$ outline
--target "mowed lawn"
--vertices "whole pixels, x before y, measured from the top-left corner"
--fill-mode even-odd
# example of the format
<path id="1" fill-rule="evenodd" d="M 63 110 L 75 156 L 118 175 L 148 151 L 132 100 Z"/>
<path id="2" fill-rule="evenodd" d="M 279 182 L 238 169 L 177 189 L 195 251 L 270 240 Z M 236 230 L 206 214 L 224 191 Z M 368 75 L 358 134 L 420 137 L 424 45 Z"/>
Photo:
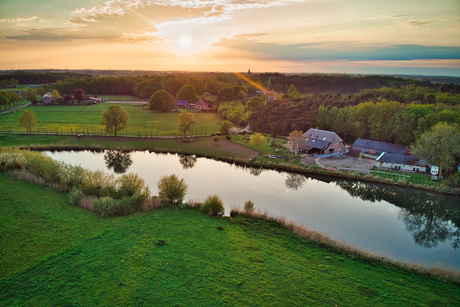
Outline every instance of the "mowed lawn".
<path id="1" fill-rule="evenodd" d="M 39 126 L 32 131 L 36 132 L 38 127 L 42 133 L 46 129 L 50 131 L 68 132 L 72 129 L 73 134 L 77 130 L 81 133 L 92 132 L 97 130 L 103 133 L 103 126 L 101 126 L 101 115 L 103 110 L 107 110 L 111 103 L 101 103 L 96 105 L 84 106 L 31 106 L 6 114 L 0 114 L 0 128 L 10 128 L 14 131 L 27 131 L 19 126 L 18 120 L 24 110 L 31 110 L 35 113 Z M 137 135 L 140 133 L 143 135 L 166 135 L 171 136 L 177 133 L 180 134 L 177 130 L 177 119 L 179 112 L 158 113 L 129 103 L 119 103 L 130 114 L 129 124 L 128 128 L 120 132 L 122 134 Z M 201 113 L 198 111 L 191 111 L 195 115 L 197 123 L 193 128 L 193 134 L 209 134 L 218 132 L 220 124 L 223 120 L 218 113 Z"/>
<path id="2" fill-rule="evenodd" d="M 1 255 L 0 305 L 7 306 L 336 306 L 456 306 L 460 298 L 460 289 L 458 285 L 447 283 L 389 265 L 380 264 L 347 254 L 340 254 L 302 239 L 275 223 L 243 218 L 215 218 L 205 215 L 196 209 L 162 208 L 125 217 L 103 219 L 85 210 L 67 205 L 64 194 L 59 194 L 48 188 L 39 187 L 9 178 L 6 174 L 0 172 L 0 250 Z M 158 240 L 164 240 L 167 245 L 157 245 Z"/>

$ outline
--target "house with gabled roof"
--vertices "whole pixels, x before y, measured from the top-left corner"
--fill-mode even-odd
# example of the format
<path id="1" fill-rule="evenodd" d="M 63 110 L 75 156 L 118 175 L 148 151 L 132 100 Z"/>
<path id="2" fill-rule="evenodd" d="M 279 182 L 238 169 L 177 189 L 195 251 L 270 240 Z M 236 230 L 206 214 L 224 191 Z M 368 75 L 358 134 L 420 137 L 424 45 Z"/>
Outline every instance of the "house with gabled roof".
<path id="1" fill-rule="evenodd" d="M 295 148 L 299 153 L 303 153 L 317 155 L 337 155 L 345 152 L 345 147 L 342 140 L 335 132 L 311 128 L 306 132 L 299 137 L 295 142 Z"/>
<path id="2" fill-rule="evenodd" d="M 403 145 L 391 143 L 377 141 L 359 138 L 354 142 L 351 150 L 350 148 L 350 153 L 357 155 L 361 154 L 359 153 L 375 156 L 379 156 L 384 152 L 402 155 L 407 155 L 409 151 L 408 145 Z"/>
<path id="3" fill-rule="evenodd" d="M 195 103 L 194 108 L 195 109 L 199 109 L 199 110 L 203 109 L 207 109 L 209 107 L 208 103 L 206 103 L 200 99 Z"/>

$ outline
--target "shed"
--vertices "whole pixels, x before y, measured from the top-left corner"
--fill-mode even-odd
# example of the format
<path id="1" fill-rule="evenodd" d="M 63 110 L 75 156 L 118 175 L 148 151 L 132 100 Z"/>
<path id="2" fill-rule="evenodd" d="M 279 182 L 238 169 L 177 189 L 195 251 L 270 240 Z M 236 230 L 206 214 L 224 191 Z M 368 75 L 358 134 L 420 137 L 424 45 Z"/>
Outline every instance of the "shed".
<path id="1" fill-rule="evenodd" d="M 382 153 L 376 160 L 375 166 L 378 167 L 388 168 L 392 169 L 426 173 L 428 168 L 426 161 L 418 157 L 407 155 L 396 154 L 388 153 Z"/>
<path id="2" fill-rule="evenodd" d="M 397 144 L 377 141 L 359 138 L 354 142 L 354 143 L 350 152 L 357 155 L 360 153 L 378 156 L 384 152 L 402 155 L 407 155 L 409 150 L 408 146 L 404 145 Z"/>

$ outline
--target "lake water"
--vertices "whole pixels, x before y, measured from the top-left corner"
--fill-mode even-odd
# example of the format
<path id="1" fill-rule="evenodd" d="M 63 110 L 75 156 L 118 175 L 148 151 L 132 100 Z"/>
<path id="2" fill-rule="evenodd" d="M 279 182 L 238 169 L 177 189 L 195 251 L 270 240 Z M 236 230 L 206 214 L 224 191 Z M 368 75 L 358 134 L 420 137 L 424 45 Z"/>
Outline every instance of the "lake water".
<path id="1" fill-rule="evenodd" d="M 144 179 L 150 187 L 152 194 L 157 195 L 157 183 L 161 176 L 175 174 L 184 179 L 190 188 L 185 200 L 203 201 L 208 195 L 217 194 L 222 198 L 228 215 L 232 207 L 242 208 L 247 199 L 254 202 L 256 210 L 267 211 L 272 214 L 285 217 L 287 221 L 292 221 L 351 245 L 397 261 L 420 264 L 428 267 L 439 266 L 460 271 L 460 248 L 458 248 L 460 233 L 460 197 L 435 193 L 387 185 L 344 180 L 331 177 L 312 176 L 242 167 L 203 158 L 144 152 L 134 152 L 127 155 L 133 163 L 119 163 L 127 157 L 118 156 L 118 160 L 112 156 L 110 161 L 104 160 L 104 153 L 87 152 L 66 152 L 46 153 L 55 159 L 93 170 L 100 169 L 110 173 L 120 172 L 136 173 Z"/>

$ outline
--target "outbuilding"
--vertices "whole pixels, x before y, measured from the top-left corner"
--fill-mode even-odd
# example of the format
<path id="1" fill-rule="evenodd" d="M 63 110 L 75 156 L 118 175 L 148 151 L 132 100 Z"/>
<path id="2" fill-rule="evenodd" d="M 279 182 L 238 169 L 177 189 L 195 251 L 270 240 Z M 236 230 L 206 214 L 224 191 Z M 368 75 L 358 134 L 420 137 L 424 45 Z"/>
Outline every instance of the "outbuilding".
<path id="1" fill-rule="evenodd" d="M 383 153 L 376 159 L 375 166 L 380 168 L 380 167 L 398 170 L 402 170 L 416 172 L 426 173 L 428 166 L 425 160 L 419 158 L 414 156 L 388 153 Z"/>

